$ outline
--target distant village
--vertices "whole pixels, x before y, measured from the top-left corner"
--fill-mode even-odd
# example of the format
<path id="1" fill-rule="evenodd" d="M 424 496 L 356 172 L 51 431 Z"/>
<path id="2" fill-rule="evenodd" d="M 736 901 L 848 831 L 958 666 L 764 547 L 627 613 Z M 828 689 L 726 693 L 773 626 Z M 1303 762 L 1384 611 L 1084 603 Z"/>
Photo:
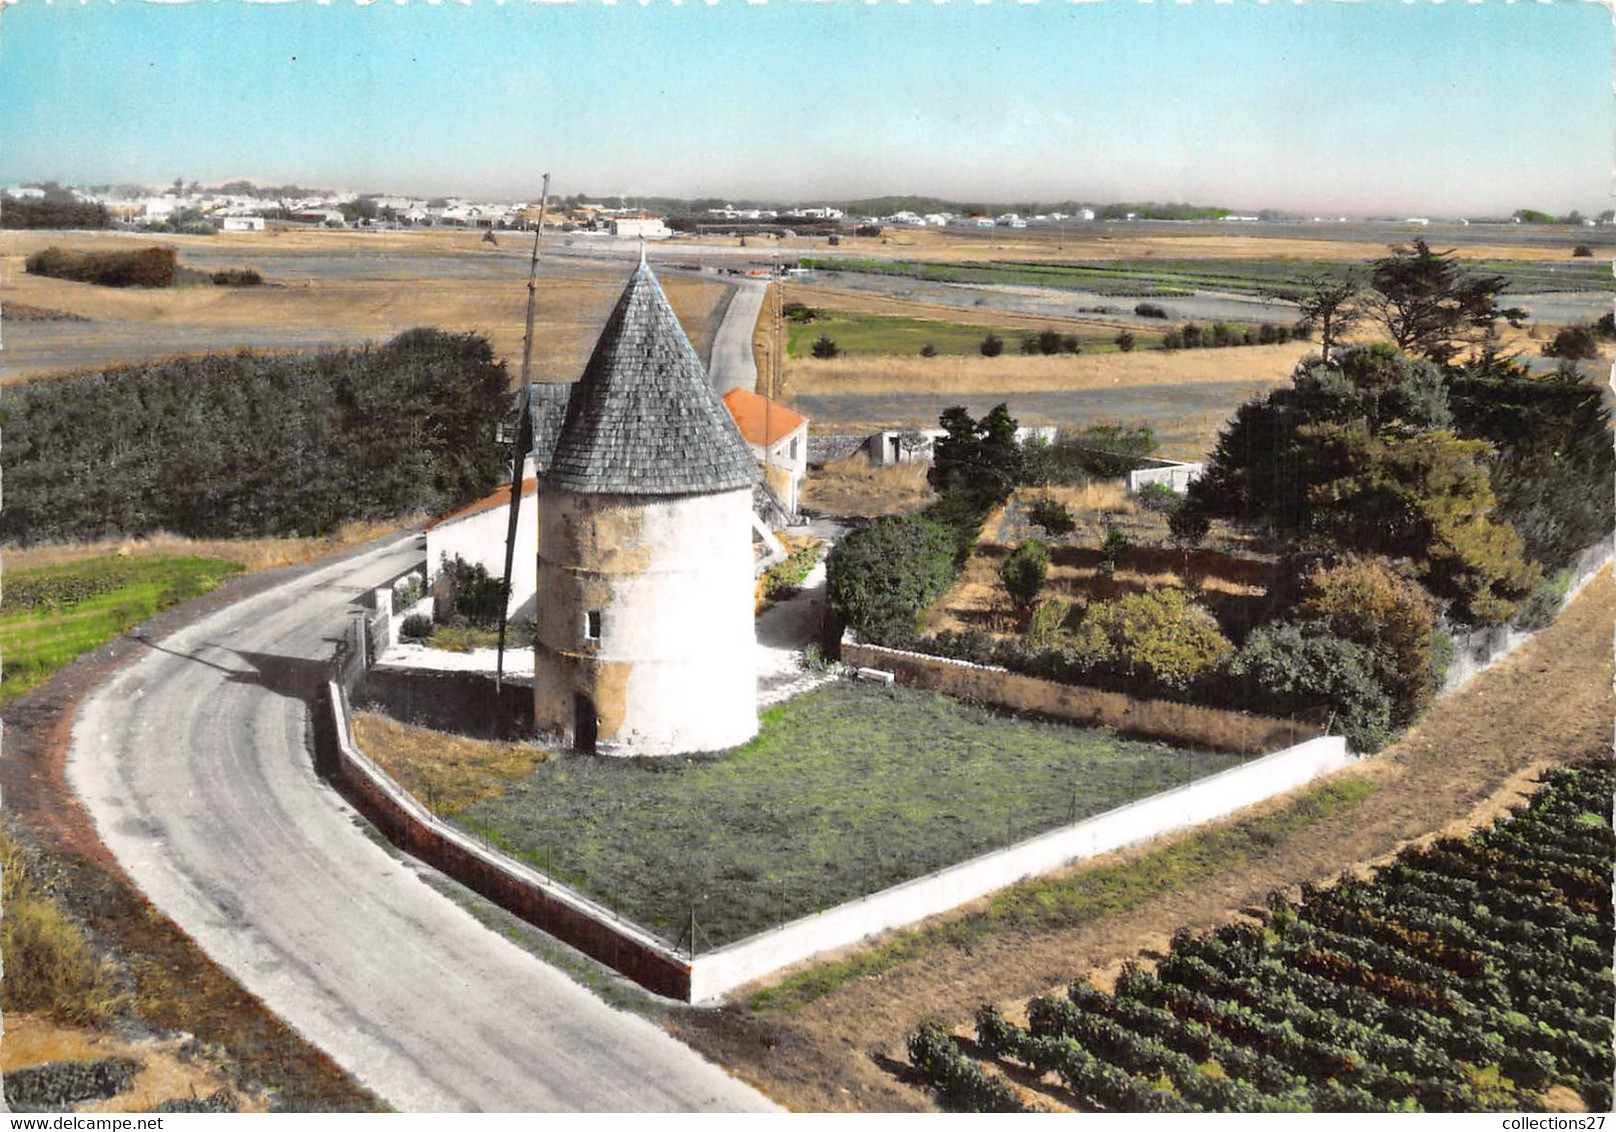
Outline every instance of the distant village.
<path id="1" fill-rule="evenodd" d="M 3 192 L 15 202 L 38 201 L 51 197 L 103 209 L 111 226 L 172 231 L 260 231 L 270 224 L 342 229 L 458 228 L 492 230 L 530 230 L 540 222 L 541 208 L 532 201 L 491 201 L 460 197 L 431 197 L 262 187 L 243 181 L 210 188 L 178 180 L 169 186 L 63 187 L 52 182 L 9 185 Z M 656 208 L 621 200 L 616 205 L 576 198 L 552 203 L 543 218 L 545 225 L 566 231 L 655 240 L 677 235 L 872 235 L 882 228 L 1029 229 L 1110 221 L 1173 220 L 1251 224 L 1274 222 L 1349 223 L 1349 217 L 1304 216 L 1275 212 L 1239 213 L 1224 209 L 1186 206 L 1076 206 L 1044 211 L 984 211 L 967 207 L 921 211 L 905 208 L 882 212 L 817 205 L 762 207 L 700 202 L 680 208 L 660 199 Z M 1613 223 L 1610 210 L 1596 218 L 1554 217 L 1524 208 L 1504 219 L 1389 217 L 1405 224 L 1558 223 L 1591 227 Z"/>

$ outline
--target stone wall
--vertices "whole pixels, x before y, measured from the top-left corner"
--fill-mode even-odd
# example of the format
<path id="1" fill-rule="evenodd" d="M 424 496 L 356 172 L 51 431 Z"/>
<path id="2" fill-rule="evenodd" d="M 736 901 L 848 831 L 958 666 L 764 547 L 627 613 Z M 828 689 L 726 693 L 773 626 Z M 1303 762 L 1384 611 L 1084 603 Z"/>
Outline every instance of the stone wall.
<path id="1" fill-rule="evenodd" d="M 532 679 L 525 676 L 506 676 L 501 687 L 496 691 L 492 673 L 395 667 L 383 663 L 370 668 L 355 684 L 351 698 L 357 703 L 377 705 L 384 713 L 403 722 L 452 733 L 492 739 L 523 739 L 534 734 Z"/>
<path id="2" fill-rule="evenodd" d="M 1274 750 L 1319 735 L 1319 728 L 1308 724 L 1171 701 L 1139 699 L 1120 693 L 1040 679 L 999 668 L 857 643 L 844 639 L 840 650 L 844 663 L 892 672 L 900 684 L 942 692 L 963 699 L 1087 725 L 1106 726 L 1134 734 L 1246 753 Z"/>

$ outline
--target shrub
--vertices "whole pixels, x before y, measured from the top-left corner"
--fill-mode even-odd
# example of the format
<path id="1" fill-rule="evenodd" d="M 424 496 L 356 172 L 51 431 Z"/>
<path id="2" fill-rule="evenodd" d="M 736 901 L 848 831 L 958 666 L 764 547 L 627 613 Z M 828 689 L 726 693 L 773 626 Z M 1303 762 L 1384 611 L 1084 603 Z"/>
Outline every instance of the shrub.
<path id="1" fill-rule="evenodd" d="M 1211 519 L 1206 515 L 1196 511 L 1192 511 L 1180 505 L 1169 517 L 1169 528 L 1172 540 L 1180 546 L 1185 548 L 1197 546 L 1204 540 L 1210 532 Z"/>
<path id="2" fill-rule="evenodd" d="M 1025 638 L 1029 646 L 1040 647 L 1054 643 L 1070 618 L 1073 607 L 1071 603 L 1060 599 L 1049 599 L 1038 604 L 1031 616 Z"/>
<path id="3" fill-rule="evenodd" d="M 924 343 L 919 350 L 919 356 L 930 358 L 936 356 L 937 352 L 936 348 L 930 343 Z"/>
<path id="4" fill-rule="evenodd" d="M 25 270 L 33 274 L 112 287 L 168 287 L 174 284 L 177 256 L 172 248 L 153 247 L 137 251 L 79 252 L 51 247 L 26 257 Z"/>
<path id="5" fill-rule="evenodd" d="M 222 286 L 254 286 L 263 284 L 263 278 L 260 273 L 253 269 L 248 268 L 223 269 L 212 274 L 211 279 L 214 284 Z"/>
<path id="6" fill-rule="evenodd" d="M 1184 590 L 1166 587 L 1127 595 L 1117 600 L 1090 605 L 1071 640 L 1075 651 L 1119 662 L 1132 671 L 1160 680 L 1168 686 L 1182 688 L 1233 650 L 1208 612 L 1193 604 Z"/>
<path id="7" fill-rule="evenodd" d="M 863 638 L 877 643 L 905 641 L 914 635 L 916 615 L 939 597 L 955 577 L 956 536 L 948 527 L 924 518 L 910 516 L 883 518 L 849 533 L 832 551 L 827 562 L 830 601 L 839 618 Z"/>
<path id="8" fill-rule="evenodd" d="M 981 355 L 985 357 L 996 357 L 1003 353 L 1004 341 L 997 335 L 990 332 L 981 341 L 978 348 Z"/>
<path id="9" fill-rule="evenodd" d="M 1382 561 L 1374 559 L 1348 559 L 1336 564 L 1316 566 L 1305 579 L 1299 612 L 1321 624 L 1330 635 L 1362 646 L 1373 659 L 1371 671 L 1391 702 L 1391 721 L 1399 727 L 1411 723 L 1429 704 L 1434 690 L 1432 680 L 1432 647 L 1436 621 L 1433 601 L 1418 584 L 1398 574 Z"/>
<path id="10" fill-rule="evenodd" d="M 508 586 L 504 579 L 491 576 L 488 570 L 481 563 L 468 563 L 457 556 L 444 564 L 444 572 L 453 597 L 453 608 L 455 616 L 477 627 L 487 627 L 497 625 L 505 608 L 508 596 Z"/>
<path id="11" fill-rule="evenodd" d="M 1376 752 L 1389 742 L 1392 731 L 1392 702 L 1375 676 L 1376 660 L 1369 648 L 1331 633 L 1323 624 L 1288 621 L 1257 628 L 1225 667 L 1225 677 L 1233 683 L 1231 699 L 1252 709 L 1278 715 L 1331 714 L 1354 750 L 1364 753 Z"/>
<path id="12" fill-rule="evenodd" d="M 815 358 L 825 360 L 834 358 L 841 353 L 841 349 L 829 335 L 823 334 L 812 344 L 812 354 Z"/>
<path id="13" fill-rule="evenodd" d="M 813 321 L 816 316 L 816 312 L 804 303 L 794 301 L 783 304 L 782 309 L 782 315 L 789 320 L 798 323 L 807 323 Z"/>
<path id="14" fill-rule="evenodd" d="M 400 636 L 404 639 L 424 640 L 430 637 L 434 631 L 435 627 L 431 618 L 423 614 L 411 614 L 403 619 L 400 629 Z"/>
<path id="15" fill-rule="evenodd" d="M 1119 350 L 1124 353 L 1133 351 L 1136 342 L 1136 338 L 1131 332 L 1124 330 L 1117 334 L 1114 341 Z"/>
<path id="16" fill-rule="evenodd" d="M 1183 501 L 1181 496 L 1165 483 L 1148 483 L 1140 487 L 1136 497 L 1140 505 L 1152 512 L 1169 515 L 1177 511 Z"/>
<path id="17" fill-rule="evenodd" d="M 1046 496 L 1035 501 L 1028 509 L 1028 518 L 1031 523 L 1042 529 L 1047 536 L 1057 538 L 1070 534 L 1075 530 L 1076 524 L 1070 510 L 1066 505 Z"/>
<path id="18" fill-rule="evenodd" d="M 1107 524 L 1106 537 L 1101 547 L 1101 554 L 1099 568 L 1102 573 L 1109 574 L 1113 572 L 1120 556 L 1134 545 L 1132 540 L 1122 531 L 1113 524 Z"/>
<path id="19" fill-rule="evenodd" d="M 1185 348 L 1186 343 L 1180 330 L 1170 330 L 1164 334 L 1161 349 L 1172 351 Z"/>
<path id="20" fill-rule="evenodd" d="M 1616 338 L 1616 312 L 1605 312 L 1595 323 L 1595 329 L 1599 336 L 1606 339 Z"/>
<path id="21" fill-rule="evenodd" d="M 1024 355 L 1036 355 L 1041 352 L 1037 337 L 1033 336 L 1025 336 L 1021 339 L 1020 348 L 1020 352 Z"/>
<path id="22" fill-rule="evenodd" d="M 1159 305 L 1145 302 L 1137 303 L 1134 309 L 1135 316 L 1164 320 L 1169 317 L 1168 312 Z"/>
<path id="23" fill-rule="evenodd" d="M 1001 579 L 1010 597 L 1019 609 L 1026 610 L 1031 608 L 1046 578 L 1049 564 L 1049 554 L 1047 545 L 1039 540 L 1030 539 L 1021 544 L 1007 558 L 1001 568 Z"/>
<path id="24" fill-rule="evenodd" d="M 1572 254 L 1573 258 L 1591 258 L 1594 254 L 1592 247 L 1587 244 L 1577 244 L 1573 250 Z"/>
<path id="25" fill-rule="evenodd" d="M 1023 447 L 1024 465 L 1023 482 L 1032 484 L 1080 486 L 1096 478 L 1109 478 L 1122 476 L 1138 468 L 1157 445 L 1153 430 L 1147 427 L 1127 428 L 1117 425 L 1091 426 L 1076 433 L 1063 433 L 1051 444 L 1033 440 Z"/>
<path id="26" fill-rule="evenodd" d="M 804 580 L 818 562 L 823 545 L 816 542 L 800 548 L 768 570 L 764 576 L 764 595 L 767 600 L 774 601 L 782 600 L 796 594 Z"/>
<path id="27" fill-rule="evenodd" d="M 1598 357 L 1598 343 L 1595 329 L 1587 326 L 1568 326 L 1560 329 L 1551 343 L 1542 347 L 1542 354 L 1546 357 L 1552 357 L 1574 359 L 1592 359 Z"/>

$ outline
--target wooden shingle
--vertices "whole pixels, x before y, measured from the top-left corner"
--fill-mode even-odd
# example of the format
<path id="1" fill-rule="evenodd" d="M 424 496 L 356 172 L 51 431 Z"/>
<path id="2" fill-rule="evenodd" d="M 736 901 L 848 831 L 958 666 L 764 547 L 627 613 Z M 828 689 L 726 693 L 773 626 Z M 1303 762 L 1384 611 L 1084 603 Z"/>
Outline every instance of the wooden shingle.
<path id="1" fill-rule="evenodd" d="M 712 493 L 751 487 L 757 478 L 756 461 L 713 387 L 650 267 L 640 263 L 607 322 L 579 381 L 575 382 L 545 478 L 552 487 L 581 493 L 667 495 Z"/>

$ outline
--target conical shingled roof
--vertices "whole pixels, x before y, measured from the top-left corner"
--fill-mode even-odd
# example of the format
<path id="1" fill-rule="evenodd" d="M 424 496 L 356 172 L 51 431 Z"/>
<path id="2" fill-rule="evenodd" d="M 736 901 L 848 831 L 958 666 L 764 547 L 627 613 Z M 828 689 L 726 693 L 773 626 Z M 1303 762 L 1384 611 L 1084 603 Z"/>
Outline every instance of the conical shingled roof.
<path id="1" fill-rule="evenodd" d="M 620 297 L 571 396 L 545 480 L 552 487 L 581 493 L 666 495 L 712 493 L 751 487 L 757 478 L 756 461 L 708 379 L 699 358 L 677 320 L 657 279 L 642 261 Z"/>

